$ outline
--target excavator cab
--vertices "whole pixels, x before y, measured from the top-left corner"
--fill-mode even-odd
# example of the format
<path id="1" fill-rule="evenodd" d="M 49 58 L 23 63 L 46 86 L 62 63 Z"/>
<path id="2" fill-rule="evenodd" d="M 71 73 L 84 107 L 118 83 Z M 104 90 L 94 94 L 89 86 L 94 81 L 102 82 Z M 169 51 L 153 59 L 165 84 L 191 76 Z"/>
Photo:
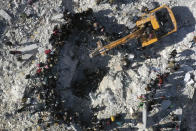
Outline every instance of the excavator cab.
<path id="1" fill-rule="evenodd" d="M 141 35 L 139 39 L 140 41 L 141 44 L 142 42 L 142 47 L 148 46 L 149 45 L 158 41 L 158 40 L 155 30 L 153 28 L 152 24 L 149 22 L 148 22 L 143 33 Z"/>
<path id="2" fill-rule="evenodd" d="M 104 55 L 106 52 L 117 46 L 121 44 L 124 44 L 130 40 L 136 38 L 141 42 L 141 47 L 144 47 L 152 44 L 158 41 L 163 37 L 164 37 L 172 33 L 177 31 L 177 24 L 174 15 L 172 11 L 167 5 L 163 5 L 163 6 L 150 10 L 148 12 L 141 16 L 141 18 L 137 21 L 136 22 L 136 27 L 133 29 L 134 31 L 128 35 L 122 38 L 112 42 L 110 44 L 103 46 L 101 45 L 103 44 L 98 43 L 98 48 L 97 48 L 92 52 L 91 52 L 89 56 L 92 57 L 98 54 Z"/>
<path id="3" fill-rule="evenodd" d="M 144 31 L 142 35 L 141 33 L 140 42 L 142 43 L 142 47 L 144 47 L 152 44 L 156 42 L 163 37 L 164 37 L 176 31 L 177 31 L 177 26 L 175 18 L 172 11 L 168 6 L 164 5 L 160 7 L 149 12 L 149 13 L 142 16 L 141 20 L 137 21 L 136 24 L 138 27 L 143 28 L 144 28 Z"/>

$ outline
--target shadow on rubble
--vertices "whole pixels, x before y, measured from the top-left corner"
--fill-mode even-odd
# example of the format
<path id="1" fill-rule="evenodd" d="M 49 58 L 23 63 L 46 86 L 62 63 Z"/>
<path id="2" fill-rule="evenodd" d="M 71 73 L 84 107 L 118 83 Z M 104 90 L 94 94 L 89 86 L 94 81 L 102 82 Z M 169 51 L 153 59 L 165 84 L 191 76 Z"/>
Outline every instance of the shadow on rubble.
<path id="1" fill-rule="evenodd" d="M 88 117 L 84 118 L 92 114 L 92 112 L 86 112 L 90 110 L 89 93 L 92 92 L 96 91 L 97 88 L 105 75 L 107 74 L 108 70 L 106 66 L 111 58 L 107 56 L 103 57 L 99 56 L 95 58 L 91 59 L 88 56 L 89 51 L 88 51 L 87 47 L 83 50 L 84 52 L 84 57 L 79 58 L 79 63 L 77 67 L 76 72 L 74 76 L 74 80 L 72 82 L 71 91 L 71 93 L 75 95 L 71 97 L 70 96 L 68 102 L 70 99 L 74 99 L 75 96 L 81 98 L 82 98 L 79 104 L 76 98 L 74 102 L 70 104 L 72 104 L 78 106 L 73 108 L 79 108 L 79 115 L 80 113 L 82 117 L 81 119 L 81 123 L 88 123 L 87 125 L 88 127 L 91 123 L 89 121 Z M 59 95 L 59 93 L 56 88 L 55 90 L 56 84 L 56 83 L 51 81 L 55 78 L 49 78 L 48 82 L 53 85 L 49 87 L 51 88 L 45 87 L 39 87 L 35 83 L 34 88 L 26 88 L 24 95 L 24 98 L 29 98 L 35 94 L 40 97 L 46 101 L 46 105 L 38 105 L 36 106 L 36 110 L 32 112 L 33 114 L 36 112 L 41 112 L 43 111 L 50 112 L 55 119 L 55 120 L 50 123 L 51 125 L 57 122 L 60 123 L 64 123 L 63 116 L 67 116 L 63 113 L 66 113 L 65 104 L 64 102 Z M 117 33 L 117 32 L 122 31 L 125 35 L 127 32 L 127 28 L 123 25 L 121 25 L 116 22 L 114 22 L 114 18 L 110 18 L 100 14 L 104 13 L 104 11 L 103 11 L 98 15 L 99 12 L 94 14 L 95 16 L 99 16 L 97 22 L 102 24 L 103 21 L 103 26 L 107 26 L 109 27 L 106 27 L 106 31 L 107 37 L 112 41 L 122 36 Z M 164 46 L 160 46 L 160 47 L 154 50 L 152 46 L 151 50 L 153 50 L 153 52 L 157 52 L 160 50 L 164 49 L 165 46 L 169 46 L 171 45 L 172 41 L 170 41 Z M 30 105 L 26 105 L 26 107 L 19 109 L 18 112 L 20 112 L 28 110 L 34 110 L 30 108 L 27 108 L 35 105 L 32 104 Z M 140 56 L 143 52 L 135 51 L 135 48 L 134 48 L 129 47 L 131 51 L 132 53 L 132 51 L 137 54 L 136 58 Z M 177 34 L 181 41 L 183 36 L 184 38 L 186 34 L 190 32 L 191 31 L 187 32 L 183 32 L 183 34 L 177 33 L 175 33 Z M 93 37 L 99 36 L 99 34 L 94 36 L 93 34 L 89 34 L 90 40 Z M 96 44 L 96 42 L 91 45 L 86 45 L 94 48 Z M 179 79 L 176 79 L 176 83 L 180 83 L 178 82 L 183 80 Z M 73 113 L 72 113 L 74 109 L 69 109 L 67 110 L 72 110 L 71 114 L 71 118 Z M 85 108 L 81 110 L 81 106 L 85 106 Z M 176 38 L 177 37 L 173 35 L 171 36 L 167 36 L 172 38 L 172 36 Z M 78 51 L 82 50 L 81 46 Z M 111 28 L 115 26 L 115 29 Z M 33 98 L 32 100 L 36 99 L 37 98 Z M 66 78 L 64 81 L 66 82 Z M 64 0 L 65 3 L 66 0 Z M 90 43 L 89 40 L 88 43 Z M 146 51 L 147 53 L 147 48 Z M 67 92 L 69 91 L 64 91 Z"/>
<path id="2" fill-rule="evenodd" d="M 88 94 L 91 92 L 95 92 L 100 83 L 105 75 L 107 74 L 109 70 L 107 67 L 108 63 L 111 58 L 108 55 L 104 56 L 95 56 L 95 57 L 91 59 L 88 57 L 89 53 L 87 49 L 83 52 L 88 52 L 88 53 L 84 53 L 85 59 L 83 60 L 80 59 L 72 83 L 72 89 L 74 94 L 79 97 L 84 98 L 88 98 Z M 93 14 L 95 16 L 96 22 L 104 28 L 104 32 L 96 34 L 92 33 L 87 35 L 90 36 L 86 39 L 91 40 L 93 41 L 91 42 L 87 42 L 91 44 L 90 46 L 88 45 L 89 48 L 93 50 L 96 48 L 96 42 L 99 40 L 95 37 L 103 36 L 107 37 L 108 41 L 112 41 L 121 37 L 119 35 L 118 37 L 118 32 L 127 31 L 125 26 L 116 22 L 114 17 L 109 18 L 111 17 L 104 16 L 112 12 L 109 10 L 102 10 Z M 92 39 L 92 37 L 96 38 L 97 39 Z"/>
<path id="3" fill-rule="evenodd" d="M 77 96 L 77 97 L 86 98 L 84 97 L 88 98 L 89 93 L 92 92 L 94 93 L 97 89 L 104 76 L 108 73 L 108 69 L 102 68 L 97 68 L 97 69 L 93 71 L 88 69 L 84 69 L 83 74 L 84 72 L 85 78 L 79 81 L 77 80 L 73 82 L 72 86 L 72 90 L 73 94 Z"/>
<path id="4" fill-rule="evenodd" d="M 52 76 L 56 74 L 56 68 L 49 70 L 48 74 L 41 75 L 40 79 L 35 76 L 33 84 L 33 87 L 26 87 L 24 95 L 24 103 L 30 103 L 15 111 L 19 113 L 25 111 L 30 111 L 32 115 L 38 112 L 40 115 L 40 112 L 49 112 L 52 118 L 50 122 L 49 121 L 49 126 L 55 123 L 62 124 L 65 122 L 66 124 L 75 119 L 75 113 L 80 116 L 73 121 L 80 124 L 81 122 L 81 126 L 85 125 L 87 127 L 92 126 L 89 120 L 91 115 L 93 114 L 91 110 L 89 98 L 89 92 L 95 92 L 103 78 L 108 72 L 107 66 L 110 59 L 110 57 L 108 56 L 101 57 L 101 56 L 91 59 L 89 57 L 89 48 L 93 50 L 96 45 L 96 41 L 93 38 L 104 34 L 98 30 L 94 31 L 93 26 L 94 21 L 98 23 L 100 22 L 90 16 L 89 18 L 87 13 L 78 13 L 78 14 L 71 16 L 72 20 L 76 23 L 68 23 L 72 26 L 68 26 L 72 29 L 69 33 L 71 38 L 79 36 L 77 40 L 73 39 L 69 42 L 67 39 L 65 43 L 72 43 L 69 45 L 76 47 L 76 52 L 73 51 L 71 58 L 79 60 L 78 62 L 74 76 L 72 80 L 72 85 L 66 89 L 62 90 L 57 89 L 57 83 Z M 118 23 L 113 22 L 113 18 L 109 18 L 104 16 L 103 19 L 108 19 L 106 20 L 111 21 L 113 26 L 121 28 L 125 28 L 125 26 L 117 24 Z M 104 33 L 106 33 L 108 37 L 113 38 L 113 30 L 106 30 Z M 39 99 L 44 102 L 34 105 L 32 101 L 38 101 Z M 78 30 L 81 26 L 80 20 L 84 24 L 86 25 L 81 25 L 88 28 L 81 28 L 81 30 Z M 63 78 L 62 83 L 67 81 L 66 77 L 58 76 Z M 40 80 L 43 83 L 39 86 L 34 83 L 39 83 Z M 40 118 L 39 125 L 42 125 L 42 118 Z M 46 81 L 47 86 L 43 86 Z M 65 66 L 64 70 L 66 68 L 66 64 L 61 66 Z M 29 97 L 30 102 L 27 102 Z M 62 50 L 62 47 L 58 48 Z M 64 52 L 65 55 L 68 52 Z M 73 49 L 70 48 L 69 51 Z M 69 120 L 68 118 L 73 119 Z M 91 29 L 93 30 L 91 33 Z M 88 37 L 84 36 L 87 35 Z M 82 19 L 79 18 L 82 17 Z"/>
<path id="5" fill-rule="evenodd" d="M 195 70 L 196 69 L 196 65 L 195 64 L 196 60 L 195 59 L 191 59 L 195 57 L 193 57 L 191 58 L 191 54 L 192 56 L 195 52 L 193 50 L 187 49 L 182 52 L 180 52 L 180 57 L 185 57 L 183 60 L 179 61 L 179 64 L 182 65 L 187 65 L 187 68 L 184 69 L 187 71 Z"/>
<path id="6" fill-rule="evenodd" d="M 176 126 L 175 123 L 171 122 L 167 122 L 169 123 L 158 125 L 153 127 L 153 131 L 159 131 L 166 128 L 168 129 L 169 128 L 171 129 L 167 131 L 173 131 L 173 130 L 175 127 Z M 183 129 L 183 131 L 184 131 L 184 130 Z"/>
<path id="7" fill-rule="evenodd" d="M 181 15 L 181 13 L 177 11 L 181 9 L 187 11 L 183 12 L 185 16 L 189 16 L 188 20 L 189 19 L 193 22 L 195 22 L 195 20 L 189 9 L 186 7 L 176 7 L 178 8 L 174 8 L 176 17 L 178 24 L 178 28 L 179 26 L 178 32 L 172 34 L 166 38 L 164 38 L 157 43 L 141 51 L 137 50 L 136 51 L 137 45 L 134 43 L 137 43 L 137 41 L 133 41 L 134 44 L 129 45 L 127 44 L 117 47 L 117 50 L 121 52 L 122 53 L 132 53 L 135 55 L 134 62 L 142 62 L 149 58 L 157 58 L 160 56 L 156 54 L 168 46 L 170 46 L 183 40 L 183 39 L 186 35 L 187 34 L 195 30 L 191 23 L 189 27 L 185 24 L 186 23 L 177 16 Z M 88 96 L 89 92 L 94 91 L 95 91 L 98 86 L 99 83 L 102 79 L 106 73 L 103 72 L 100 78 L 97 78 L 98 74 L 94 71 L 84 71 L 86 74 L 86 79 L 79 81 L 76 79 L 78 82 L 74 82 L 72 87 L 74 87 L 73 92 L 76 96 L 83 97 L 86 95 Z M 115 22 L 115 18 L 112 17 L 110 18 L 103 15 L 105 13 L 110 13 L 110 10 L 105 10 L 97 13 L 95 13 L 95 16 L 100 19 L 98 19 L 99 22 L 106 26 L 107 24 L 106 30 L 111 41 L 118 39 L 125 35 L 130 31 L 126 26 L 118 24 Z M 153 121 L 154 124 L 159 122 L 161 119 L 159 118 L 163 118 L 166 116 L 175 109 L 182 108 L 183 104 L 178 102 L 181 100 L 185 101 L 189 101 L 188 97 L 184 95 L 181 95 L 180 98 L 174 99 L 173 98 L 170 100 L 174 106 L 166 110 L 163 110 L 156 114 L 152 117 Z M 161 92 L 169 92 L 168 96 L 176 96 L 175 92 L 176 92 L 177 88 L 174 87 L 180 86 L 181 87 L 180 91 L 178 88 L 178 93 L 181 94 L 183 89 L 185 86 L 183 82 L 183 74 L 181 73 L 175 72 L 176 74 L 170 76 L 173 81 L 174 84 L 166 87 L 165 89 L 158 91 Z M 111 54 L 115 55 L 118 53 L 114 50 L 112 50 L 108 53 Z M 105 58 L 101 56 L 96 56 L 100 59 L 105 59 Z M 136 69 L 142 65 L 137 65 Z M 119 34 L 118 32 L 123 32 Z M 176 83 L 177 83 L 179 84 L 177 86 Z M 101 70 L 103 69 L 99 69 L 97 70 Z M 90 86 L 90 89 L 86 89 L 89 88 Z M 183 29 L 186 28 L 186 30 Z M 91 60 L 94 61 L 94 59 Z"/>
<path id="8" fill-rule="evenodd" d="M 128 29 L 125 25 L 121 24 L 118 24 L 118 23 L 115 17 L 114 16 L 110 17 L 106 16 L 113 12 L 112 10 L 108 9 L 104 10 L 100 10 L 99 12 L 95 12 L 94 15 L 97 19 L 98 22 L 102 24 L 105 28 L 106 32 L 108 33 L 109 37 L 113 37 L 108 40 L 112 40 L 112 41 L 117 39 L 121 37 L 123 37 L 121 36 L 129 33 Z"/>
<path id="9" fill-rule="evenodd" d="M 186 131 L 186 130 L 189 131 L 192 127 L 191 123 L 195 123 L 195 118 L 194 117 L 196 113 L 195 103 L 196 97 L 196 92 L 194 92 L 192 99 L 190 99 L 186 101 L 185 102 L 183 106 L 184 106 L 183 111 L 182 122 L 181 126 L 181 130 Z M 186 58 L 181 61 L 180 62 L 181 65 L 187 65 L 183 67 L 186 72 L 192 71 L 196 69 L 196 64 L 195 66 L 196 61 L 195 59 L 191 59 L 190 57 L 193 53 L 194 52 L 188 49 L 184 51 L 181 54 L 181 56 L 186 56 L 184 57 Z M 185 96 L 181 98 L 183 100 Z M 191 75 L 191 79 L 193 79 L 192 77 Z M 193 117 L 194 119 L 192 119 Z M 195 130 L 194 128 L 193 130 Z M 184 76 L 183 77 L 184 79 Z"/>
<path id="10" fill-rule="evenodd" d="M 157 91 L 157 95 L 160 96 L 166 94 L 166 100 L 169 100 L 171 103 L 171 105 L 167 108 L 161 110 L 157 113 L 148 119 L 153 122 L 148 124 L 150 125 L 148 126 L 153 126 L 154 128 L 167 128 L 164 126 L 170 125 L 174 126 L 175 121 L 167 123 L 164 125 L 158 125 L 158 127 L 154 124 L 157 124 L 162 120 L 166 118 L 169 114 L 177 109 L 182 109 L 182 114 L 180 117 L 180 118 L 182 122 L 180 126 L 181 130 L 185 131 L 184 130 L 189 128 L 187 122 L 191 120 L 189 120 L 190 115 L 183 115 L 188 112 L 187 111 L 191 112 L 190 109 L 191 105 L 193 101 L 192 99 L 191 92 L 187 95 L 183 94 L 185 91 L 186 90 L 190 90 L 185 88 L 186 86 L 184 81 L 184 77 L 186 73 L 187 72 L 196 69 L 196 66 L 193 66 L 193 65 L 196 61 L 195 59 L 191 59 L 190 57 L 192 54 L 192 52 L 188 49 L 184 51 L 179 53 L 181 57 L 182 56 L 184 55 L 188 58 L 183 60 L 182 60 L 178 63 L 181 67 L 176 71 L 170 74 L 166 80 L 167 83 L 169 83 L 169 85 L 166 85 Z"/>
<path id="11" fill-rule="evenodd" d="M 181 130 L 186 131 L 190 131 L 195 130 L 195 124 L 196 120 L 195 122 L 196 117 L 195 119 L 196 109 L 196 101 L 195 103 L 196 99 L 196 92 L 194 92 L 193 99 L 187 102 L 187 103 L 183 111 L 183 115 L 182 119 Z"/>
<path id="12" fill-rule="evenodd" d="M 0 39 L 2 37 L 3 33 L 4 33 L 6 28 L 6 24 L 3 19 L 0 19 Z"/>

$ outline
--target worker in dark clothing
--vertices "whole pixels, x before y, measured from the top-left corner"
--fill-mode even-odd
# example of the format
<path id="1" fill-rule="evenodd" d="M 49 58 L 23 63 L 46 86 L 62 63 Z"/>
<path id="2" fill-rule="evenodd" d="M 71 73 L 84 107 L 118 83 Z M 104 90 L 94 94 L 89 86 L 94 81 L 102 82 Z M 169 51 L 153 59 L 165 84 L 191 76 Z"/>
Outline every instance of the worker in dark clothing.
<path id="1" fill-rule="evenodd" d="M 9 46 L 13 46 L 13 43 L 9 41 L 8 41 L 4 43 L 6 44 L 5 45 Z"/>
<path id="2" fill-rule="evenodd" d="M 151 24 L 147 26 L 149 27 L 146 28 L 146 32 L 148 36 L 148 39 L 152 39 L 153 35 L 152 32 L 153 28 L 152 30 L 152 25 Z"/>
<path id="3" fill-rule="evenodd" d="M 170 58 L 175 58 L 177 54 L 177 52 L 175 48 L 170 54 Z"/>
<path id="4" fill-rule="evenodd" d="M 154 100 L 150 101 L 147 103 L 147 111 L 152 111 L 153 109 L 153 105 L 155 105 L 156 104 Z"/>
<path id="5" fill-rule="evenodd" d="M 147 87 L 144 89 L 147 91 L 151 91 L 152 90 L 152 86 L 151 88 L 150 84 L 147 84 Z"/>
<path id="6" fill-rule="evenodd" d="M 25 77 L 25 79 L 30 79 L 30 74 L 27 74 Z"/>
<path id="7" fill-rule="evenodd" d="M 15 51 L 17 50 L 13 51 L 9 51 L 10 54 L 15 55 L 16 55 L 16 57 L 17 61 L 22 62 L 23 61 L 22 56 L 22 52 L 20 51 Z"/>
<path id="8" fill-rule="evenodd" d="M 196 42 L 196 36 L 194 36 L 192 41 L 189 41 L 193 43 L 191 44 L 195 44 Z"/>
<path id="9" fill-rule="evenodd" d="M 36 66 L 40 67 L 44 67 L 45 64 L 42 62 L 41 62 Z"/>

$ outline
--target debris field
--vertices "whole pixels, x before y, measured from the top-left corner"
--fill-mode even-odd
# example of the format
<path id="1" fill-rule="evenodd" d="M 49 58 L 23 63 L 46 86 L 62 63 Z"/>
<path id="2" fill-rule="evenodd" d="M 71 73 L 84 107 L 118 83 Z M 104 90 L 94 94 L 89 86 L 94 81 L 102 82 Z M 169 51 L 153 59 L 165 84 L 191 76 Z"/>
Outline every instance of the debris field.
<path id="1" fill-rule="evenodd" d="M 196 108 L 195 104 L 196 96 L 195 92 L 196 84 L 196 34 L 195 30 L 196 6 L 196 1 L 192 0 L 187 1 L 183 0 L 146 0 L 54 0 L 50 1 L 44 0 L 13 0 L 13 1 L 0 1 L 0 66 L 1 70 L 0 75 L 0 130 L 33 131 L 41 130 L 92 131 L 125 131 L 123 130 L 131 131 L 196 131 Z M 169 35 L 158 40 L 157 42 L 142 48 L 141 43 L 138 39 L 132 39 L 123 44 L 116 46 L 104 55 L 90 56 L 93 51 L 100 48 L 101 44 L 106 45 L 112 42 L 120 39 L 134 32 L 134 28 L 144 12 L 151 3 L 155 3 L 161 6 L 166 4 L 172 11 L 175 17 L 177 25 L 177 31 Z M 159 19 L 167 22 L 167 18 L 163 17 Z M 154 35 L 149 35 L 148 39 L 154 38 Z M 102 54 L 103 50 L 99 52 Z"/>

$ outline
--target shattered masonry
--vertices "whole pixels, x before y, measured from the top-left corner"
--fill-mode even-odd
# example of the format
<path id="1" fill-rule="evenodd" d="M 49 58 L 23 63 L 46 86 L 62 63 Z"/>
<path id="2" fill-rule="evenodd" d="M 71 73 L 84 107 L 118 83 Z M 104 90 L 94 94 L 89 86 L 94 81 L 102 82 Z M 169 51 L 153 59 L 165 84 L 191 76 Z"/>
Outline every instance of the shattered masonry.
<path id="1" fill-rule="evenodd" d="M 0 66 L 2 70 L 0 73 L 0 129 L 15 130 L 115 130 L 141 130 L 144 128 L 145 118 L 142 122 L 142 111 L 144 115 L 147 107 L 147 120 L 146 127 L 150 130 L 195 130 L 195 97 L 194 92 L 196 85 L 195 54 L 196 48 L 194 39 L 195 33 L 196 2 L 192 0 L 188 2 L 175 0 L 169 1 L 164 1 L 156 0 L 161 5 L 166 4 L 171 7 L 176 17 L 178 24 L 178 31 L 170 36 L 165 38 L 151 47 L 141 50 L 137 50 L 137 41 L 133 40 L 108 52 L 107 56 L 99 56 L 92 59 L 89 58 L 89 53 L 96 48 L 96 42 L 101 39 L 106 44 L 118 39 L 130 33 L 134 25 L 134 21 L 140 14 L 141 6 L 149 5 L 151 1 L 103 0 L 99 1 L 77 0 L 47 1 L 27 0 L 19 1 L 16 0 L 12 1 L 4 1 L 0 2 L 0 39 L 1 47 Z"/>

